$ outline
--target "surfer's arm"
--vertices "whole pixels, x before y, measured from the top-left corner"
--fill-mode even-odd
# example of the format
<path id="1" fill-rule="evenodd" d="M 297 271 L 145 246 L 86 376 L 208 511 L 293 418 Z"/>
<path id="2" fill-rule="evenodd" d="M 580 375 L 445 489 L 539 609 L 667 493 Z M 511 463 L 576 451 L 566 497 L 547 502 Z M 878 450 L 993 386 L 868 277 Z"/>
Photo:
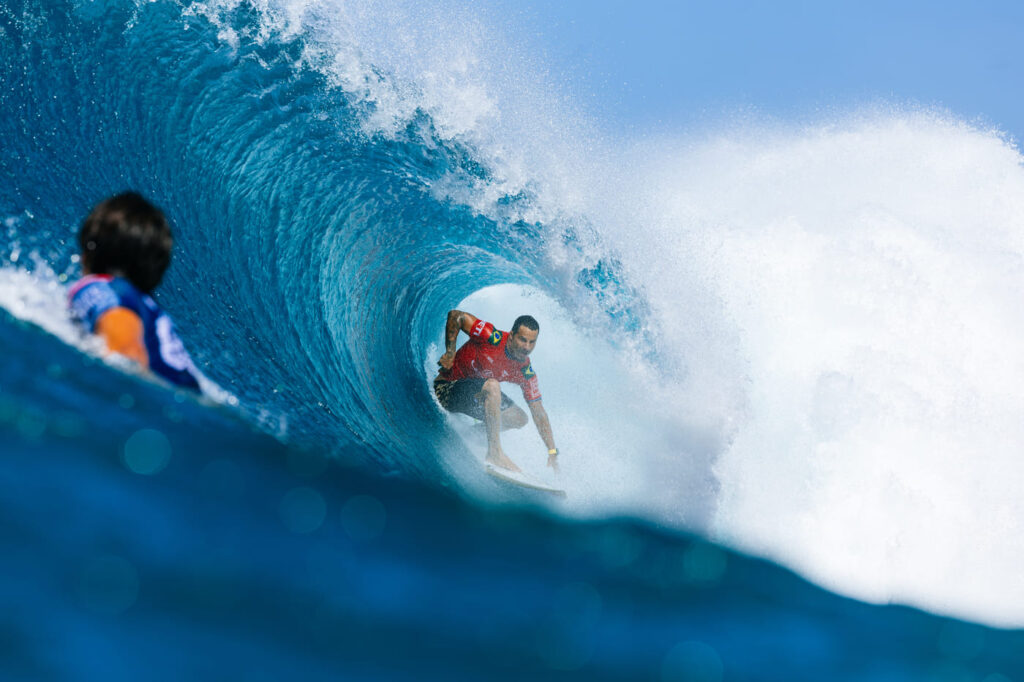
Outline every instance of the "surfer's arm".
<path id="1" fill-rule="evenodd" d="M 543 406 L 542 401 L 539 399 L 528 403 L 534 422 L 539 433 L 549 452 L 548 466 L 557 469 L 557 450 L 553 436 L 548 416 Z"/>
<path id="2" fill-rule="evenodd" d="M 475 316 L 465 312 L 454 309 L 448 312 L 445 331 L 445 352 L 439 360 L 439 364 L 445 369 L 450 369 L 454 361 L 457 337 L 460 330 L 467 334 L 471 333 L 473 326 L 477 324 L 478 320 Z"/>
<path id="3" fill-rule="evenodd" d="M 138 315 L 133 311 L 127 308 L 118 306 L 110 309 L 103 313 L 97 318 L 94 329 L 96 334 L 103 338 L 109 350 L 129 358 L 137 362 L 144 368 L 148 368 L 148 356 L 145 346 L 143 324 Z"/>

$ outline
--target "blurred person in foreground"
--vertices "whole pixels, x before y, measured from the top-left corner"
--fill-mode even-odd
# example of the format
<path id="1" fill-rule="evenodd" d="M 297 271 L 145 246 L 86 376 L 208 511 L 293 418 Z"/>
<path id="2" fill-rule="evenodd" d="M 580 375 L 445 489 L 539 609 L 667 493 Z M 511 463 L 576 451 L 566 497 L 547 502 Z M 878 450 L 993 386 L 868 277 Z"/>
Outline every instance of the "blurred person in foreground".
<path id="1" fill-rule="evenodd" d="M 95 206 L 82 225 L 78 235 L 82 276 L 69 290 L 69 305 L 73 318 L 87 330 L 103 339 L 109 352 L 118 354 L 136 362 L 143 369 L 175 386 L 200 391 L 196 370 L 169 317 L 151 297 L 170 263 L 173 240 L 168 222 L 161 211 L 136 192 L 126 192 L 107 199 Z"/>

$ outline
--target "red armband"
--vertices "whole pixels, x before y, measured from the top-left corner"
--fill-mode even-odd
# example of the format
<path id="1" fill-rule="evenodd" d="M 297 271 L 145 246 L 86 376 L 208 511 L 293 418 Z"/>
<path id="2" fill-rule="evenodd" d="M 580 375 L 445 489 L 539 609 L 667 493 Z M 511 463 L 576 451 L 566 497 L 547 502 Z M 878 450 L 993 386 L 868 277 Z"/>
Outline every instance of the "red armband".
<path id="1" fill-rule="evenodd" d="M 491 341 L 495 331 L 493 324 L 490 323 L 483 320 L 478 320 L 471 329 L 469 336 L 482 341 Z"/>

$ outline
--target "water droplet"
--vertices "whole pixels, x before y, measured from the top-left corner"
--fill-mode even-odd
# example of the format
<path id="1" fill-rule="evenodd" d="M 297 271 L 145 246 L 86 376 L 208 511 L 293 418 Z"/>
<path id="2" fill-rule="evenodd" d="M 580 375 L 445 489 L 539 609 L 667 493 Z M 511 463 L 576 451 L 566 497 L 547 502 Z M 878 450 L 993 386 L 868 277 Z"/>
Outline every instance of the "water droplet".
<path id="1" fill-rule="evenodd" d="M 686 551 L 683 562 L 684 568 L 688 581 L 695 583 L 716 583 L 721 579 L 727 567 L 728 557 L 723 551 L 712 545 L 701 543 L 695 543 Z"/>
<path id="2" fill-rule="evenodd" d="M 306 534 L 317 530 L 323 523 L 326 517 L 326 502 L 320 493 L 308 487 L 296 487 L 286 493 L 281 502 L 279 508 L 280 517 L 287 528 L 294 533 Z"/>
<path id="3" fill-rule="evenodd" d="M 82 606 L 93 613 L 109 615 L 116 615 L 124 612 L 137 602 L 140 583 L 138 573 L 134 566 L 123 558 L 110 555 L 101 555 L 88 560 L 81 569 L 77 586 L 77 595 Z"/>
<path id="4" fill-rule="evenodd" d="M 208 496 L 219 499 L 232 500 L 237 500 L 241 498 L 245 489 L 245 481 L 241 470 L 234 462 L 224 459 L 218 459 L 210 462 L 204 467 L 199 476 L 198 482 L 200 490 Z"/>
<path id="5" fill-rule="evenodd" d="M 47 425 L 46 415 L 33 409 L 21 410 L 16 418 L 15 427 L 20 435 L 26 440 L 33 441 L 40 439 L 46 431 Z"/>
<path id="6" fill-rule="evenodd" d="M 357 495 L 348 500 L 341 512 L 341 521 L 343 529 L 353 540 L 366 541 L 374 539 L 381 535 L 386 525 L 387 514 L 384 505 L 374 497 L 367 495 Z"/>
<path id="7" fill-rule="evenodd" d="M 141 475 L 154 475 L 165 469 L 171 459 L 172 451 L 170 443 L 163 433 L 154 429 L 140 429 L 127 439 L 123 449 L 123 463 L 130 470 Z"/>
<path id="8" fill-rule="evenodd" d="M 86 427 L 84 420 L 75 413 L 63 411 L 57 414 L 54 420 L 53 429 L 56 434 L 64 438 L 77 438 L 85 431 Z"/>
<path id="9" fill-rule="evenodd" d="M 670 650 L 663 661 L 661 678 L 662 682 L 722 682 L 724 667 L 718 652 L 712 647 L 702 642 L 694 641 L 686 641 L 677 645 Z"/>
<path id="10" fill-rule="evenodd" d="M 287 458 L 287 466 L 289 471 L 294 475 L 301 478 L 311 478 L 319 475 L 323 473 L 327 470 L 329 462 L 328 458 L 322 454 L 295 450 L 288 453 Z"/>

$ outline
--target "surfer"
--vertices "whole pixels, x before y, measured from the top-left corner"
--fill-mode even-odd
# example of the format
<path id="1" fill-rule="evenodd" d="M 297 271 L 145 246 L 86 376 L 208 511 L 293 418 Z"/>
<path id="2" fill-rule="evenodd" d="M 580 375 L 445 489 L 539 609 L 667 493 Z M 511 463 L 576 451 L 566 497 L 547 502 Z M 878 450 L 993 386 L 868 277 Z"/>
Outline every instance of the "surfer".
<path id="1" fill-rule="evenodd" d="M 484 421 L 488 441 L 487 462 L 516 472 L 521 470 L 502 450 L 499 432 L 506 429 L 521 428 L 529 422 L 526 413 L 500 390 L 500 382 L 511 382 L 520 385 L 538 431 L 548 450 L 548 465 L 557 471 L 557 451 L 547 414 L 542 404 L 538 380 L 529 359 L 539 335 L 539 323 L 527 314 L 516 319 L 510 332 L 498 331 L 493 325 L 463 311 L 452 310 L 448 313 L 445 331 L 445 352 L 438 362 L 441 368 L 434 382 L 434 390 L 440 404 L 448 411 L 466 414 Z M 470 337 L 456 352 L 456 341 L 460 330 Z"/>
<path id="2" fill-rule="evenodd" d="M 137 193 L 127 192 L 104 200 L 95 207 L 82 224 L 78 237 L 82 277 L 69 289 L 69 305 L 72 316 L 90 332 L 102 337 L 108 350 L 133 360 L 143 368 L 177 386 L 200 391 L 192 361 L 175 331 L 171 320 L 150 296 L 159 283 L 170 262 L 173 241 L 170 228 L 162 212 Z"/>

